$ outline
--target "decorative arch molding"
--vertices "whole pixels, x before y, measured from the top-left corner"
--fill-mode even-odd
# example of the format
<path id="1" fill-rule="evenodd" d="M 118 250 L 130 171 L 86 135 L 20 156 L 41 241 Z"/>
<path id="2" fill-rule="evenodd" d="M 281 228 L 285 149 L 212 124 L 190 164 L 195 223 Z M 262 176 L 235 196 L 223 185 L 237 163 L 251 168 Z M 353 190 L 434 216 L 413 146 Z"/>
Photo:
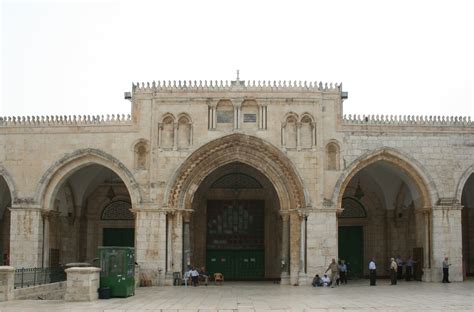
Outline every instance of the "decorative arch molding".
<path id="1" fill-rule="evenodd" d="M 55 162 L 52 166 L 47 169 L 39 181 L 34 200 L 47 210 L 52 208 L 51 202 L 58 190 L 62 182 L 79 169 L 92 164 L 97 164 L 105 167 L 111 170 L 119 176 L 126 186 L 130 194 L 132 206 L 135 206 L 143 200 L 139 186 L 130 170 L 120 161 L 111 155 L 99 149 L 88 148 L 77 150 L 64 156 Z"/>
<path id="2" fill-rule="evenodd" d="M 282 209 L 289 209 L 304 208 L 310 204 L 309 198 L 306 193 L 301 179 L 288 157 L 271 144 L 259 138 L 242 134 L 232 134 L 212 141 L 201 147 L 190 155 L 178 169 L 173 176 L 165 194 L 165 206 L 172 209 L 191 209 L 194 194 L 204 179 L 211 173 L 222 166 L 235 162 L 240 162 L 255 168 L 268 178 L 275 188 L 279 198 Z"/>
<path id="3" fill-rule="evenodd" d="M 16 185 L 12 177 L 12 176 L 2 164 L 0 164 L 0 175 L 5 181 L 8 187 L 10 192 L 10 196 L 12 204 L 18 202 L 19 200 L 17 196 L 17 190 Z"/>
<path id="4" fill-rule="evenodd" d="M 314 117 L 313 116 L 313 115 L 308 112 L 305 112 L 301 114 L 299 121 L 302 122 L 305 118 L 309 118 L 310 120 L 310 122 L 314 123 L 315 121 Z"/>
<path id="5" fill-rule="evenodd" d="M 461 204 L 463 190 L 464 190 L 465 185 L 472 174 L 474 174 L 474 164 L 466 169 L 460 178 L 457 185 L 455 192 L 455 197 L 459 204 L 460 202 Z"/>
<path id="6" fill-rule="evenodd" d="M 372 152 L 365 153 L 356 159 L 350 164 L 339 178 L 334 188 L 332 203 L 336 204 L 336 208 L 340 208 L 342 203 L 343 193 L 351 179 L 361 170 L 374 163 L 380 161 L 385 161 L 395 166 L 404 172 L 407 176 L 411 178 L 416 186 L 422 198 L 423 208 L 432 208 L 433 204 L 436 203 L 438 196 L 438 192 L 432 178 L 429 174 L 417 160 L 395 149 L 388 147 L 384 147 L 380 149 Z"/>

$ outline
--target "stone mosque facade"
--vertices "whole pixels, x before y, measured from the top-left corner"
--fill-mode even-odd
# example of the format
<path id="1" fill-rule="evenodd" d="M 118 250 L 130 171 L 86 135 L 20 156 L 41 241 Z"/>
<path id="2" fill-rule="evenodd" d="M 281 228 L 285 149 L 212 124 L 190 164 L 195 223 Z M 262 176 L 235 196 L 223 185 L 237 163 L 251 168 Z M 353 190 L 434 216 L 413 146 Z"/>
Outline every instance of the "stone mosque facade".
<path id="1" fill-rule="evenodd" d="M 173 272 L 183 272 L 187 266 L 205 267 L 211 272 L 222 272 L 228 280 L 280 280 L 282 284 L 307 285 L 315 274 L 323 274 L 332 258 L 343 259 L 349 264 L 351 277 L 360 278 L 368 275 L 367 263 L 374 256 L 380 275 L 387 275 L 390 258 L 400 255 L 405 260 L 412 256 L 415 261 L 415 277 L 424 281 L 442 281 L 442 259 L 449 256 L 451 281 L 461 281 L 474 272 L 474 122 L 465 117 L 413 116 L 352 116 L 343 114 L 343 102 L 347 97 L 341 85 L 316 82 L 245 82 L 238 79 L 230 82 L 159 82 L 133 84 L 130 115 L 1 117 L 0 123 L 0 249 L 4 263 L 19 268 L 56 266 L 74 262 L 92 262 L 98 255 L 98 246 L 134 246 L 140 275 L 158 285 L 172 284 Z"/>

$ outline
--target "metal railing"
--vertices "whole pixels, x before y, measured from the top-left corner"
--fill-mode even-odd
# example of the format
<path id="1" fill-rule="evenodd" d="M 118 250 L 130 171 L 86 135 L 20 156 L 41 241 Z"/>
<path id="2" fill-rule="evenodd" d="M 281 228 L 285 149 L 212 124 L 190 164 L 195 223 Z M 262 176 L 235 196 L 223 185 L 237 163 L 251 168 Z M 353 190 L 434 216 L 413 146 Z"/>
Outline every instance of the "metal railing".
<path id="1" fill-rule="evenodd" d="M 53 267 L 51 268 L 23 268 L 15 270 L 14 284 L 14 288 L 21 288 L 52 283 L 58 282 L 66 280 L 66 274 L 63 267 Z"/>

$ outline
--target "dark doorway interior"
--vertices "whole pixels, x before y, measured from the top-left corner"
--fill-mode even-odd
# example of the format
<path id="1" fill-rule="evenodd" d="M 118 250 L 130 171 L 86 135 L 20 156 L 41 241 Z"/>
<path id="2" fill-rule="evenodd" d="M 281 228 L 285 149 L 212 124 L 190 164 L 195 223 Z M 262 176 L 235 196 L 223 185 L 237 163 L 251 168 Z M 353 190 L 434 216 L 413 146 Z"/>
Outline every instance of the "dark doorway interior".
<path id="1" fill-rule="evenodd" d="M 339 229 L 338 245 L 338 249 L 339 259 L 343 259 L 346 263 L 348 268 L 348 278 L 354 279 L 363 277 L 363 253 L 363 226 L 340 226 Z"/>

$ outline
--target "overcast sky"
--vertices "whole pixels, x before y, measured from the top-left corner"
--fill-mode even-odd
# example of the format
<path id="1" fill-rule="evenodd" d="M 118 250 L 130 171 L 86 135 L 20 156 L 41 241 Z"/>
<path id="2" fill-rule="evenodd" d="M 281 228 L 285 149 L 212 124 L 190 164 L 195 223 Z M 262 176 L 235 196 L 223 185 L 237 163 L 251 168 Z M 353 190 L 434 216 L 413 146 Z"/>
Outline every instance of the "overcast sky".
<path id="1" fill-rule="evenodd" d="M 123 99 L 123 91 L 131 91 L 131 82 L 159 80 L 233 80 L 239 68 L 243 80 L 306 80 L 343 83 L 343 90 L 349 92 L 349 98 L 344 104 L 344 113 L 377 114 L 467 115 L 474 117 L 474 23 L 472 1 L 353 1 L 242 1 L 203 1 L 3 1 L 1 8 L 1 92 L 0 115 L 29 115 L 129 113 L 131 103 Z"/>

